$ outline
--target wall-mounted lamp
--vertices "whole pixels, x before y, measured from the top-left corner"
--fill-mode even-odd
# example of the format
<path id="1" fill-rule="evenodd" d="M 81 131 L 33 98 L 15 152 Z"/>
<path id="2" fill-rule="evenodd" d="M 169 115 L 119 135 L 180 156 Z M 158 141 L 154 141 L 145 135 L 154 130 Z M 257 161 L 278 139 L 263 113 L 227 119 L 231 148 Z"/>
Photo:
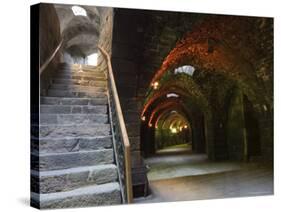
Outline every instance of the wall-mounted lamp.
<path id="1" fill-rule="evenodd" d="M 173 133 L 177 133 L 177 129 L 175 128 L 170 128 L 172 134 Z"/>
<path id="2" fill-rule="evenodd" d="M 159 85 L 159 83 L 157 81 L 153 83 L 152 82 L 152 86 L 155 91 L 158 87 Z"/>

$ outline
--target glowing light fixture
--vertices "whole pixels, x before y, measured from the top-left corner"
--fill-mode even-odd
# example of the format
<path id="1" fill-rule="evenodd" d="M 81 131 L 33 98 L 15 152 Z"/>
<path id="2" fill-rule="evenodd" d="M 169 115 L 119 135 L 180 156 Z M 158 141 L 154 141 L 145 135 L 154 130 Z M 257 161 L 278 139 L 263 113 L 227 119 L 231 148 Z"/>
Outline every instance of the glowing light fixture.
<path id="1" fill-rule="evenodd" d="M 75 16 L 87 16 L 87 13 L 85 9 L 79 6 L 74 6 L 73 5 L 72 10 Z"/>
<path id="2" fill-rule="evenodd" d="M 153 84 L 152 82 L 152 86 L 155 91 L 158 87 L 159 85 L 159 83 L 158 82 L 154 82 Z"/>
<path id="3" fill-rule="evenodd" d="M 171 133 L 177 133 L 177 129 L 175 128 L 171 128 L 170 131 L 171 129 Z"/>
<path id="4" fill-rule="evenodd" d="M 144 117 L 143 115 L 141 118 L 142 121 L 145 121 L 146 119 L 145 115 Z"/>
<path id="5" fill-rule="evenodd" d="M 187 127 L 187 125 L 184 125 L 185 130 Z"/>
<path id="6" fill-rule="evenodd" d="M 174 72 L 175 74 L 182 73 L 189 74 L 187 75 L 192 76 L 195 70 L 195 69 L 194 67 L 189 65 L 184 65 L 186 66 L 182 66 L 178 68 L 176 68 Z"/>
<path id="7" fill-rule="evenodd" d="M 177 98 L 179 97 L 179 95 L 174 93 L 169 93 L 165 96 L 168 98 L 174 97 Z"/>

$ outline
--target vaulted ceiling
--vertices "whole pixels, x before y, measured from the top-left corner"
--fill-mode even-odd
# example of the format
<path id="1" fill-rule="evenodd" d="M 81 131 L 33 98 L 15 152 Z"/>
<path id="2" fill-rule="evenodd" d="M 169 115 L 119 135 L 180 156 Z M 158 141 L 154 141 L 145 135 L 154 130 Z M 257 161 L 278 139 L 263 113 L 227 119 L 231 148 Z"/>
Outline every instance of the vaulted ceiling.
<path id="1" fill-rule="evenodd" d="M 98 38 L 99 40 L 100 20 L 100 12 L 98 8 L 93 6 L 75 6 L 82 11 L 86 13 L 76 14 L 75 16 L 73 9 L 73 5 L 56 4 L 55 7 L 59 18 L 60 24 L 61 33 L 64 40 L 64 50 L 70 54 L 75 56 L 84 57 L 96 52 L 97 48 Z"/>

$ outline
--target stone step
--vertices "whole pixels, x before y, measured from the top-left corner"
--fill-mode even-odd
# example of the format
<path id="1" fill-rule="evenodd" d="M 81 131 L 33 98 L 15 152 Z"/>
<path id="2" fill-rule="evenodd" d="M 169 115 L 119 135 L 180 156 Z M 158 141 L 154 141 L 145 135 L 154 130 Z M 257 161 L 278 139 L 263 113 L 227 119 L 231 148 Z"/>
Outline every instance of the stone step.
<path id="1" fill-rule="evenodd" d="M 95 71 L 97 70 L 92 71 L 76 70 L 73 70 L 69 71 L 60 71 L 56 73 L 55 77 L 61 77 L 66 76 L 67 78 L 71 77 L 70 78 L 74 76 L 87 77 L 101 77 L 105 78 L 106 76 L 105 72 L 101 71 Z"/>
<path id="2" fill-rule="evenodd" d="M 99 87 L 85 86 L 64 86 L 66 85 L 61 86 L 61 84 L 54 84 L 50 86 L 49 91 L 50 89 L 53 90 L 51 89 L 57 90 L 73 92 L 78 92 L 95 93 L 106 93 L 106 88 Z M 60 86 L 57 86 L 58 85 Z"/>
<path id="3" fill-rule="evenodd" d="M 75 75 L 68 74 L 64 74 L 60 73 L 55 76 L 55 79 L 70 79 L 86 81 L 87 80 L 91 80 L 106 81 L 106 77 L 103 73 L 103 75 L 98 74 L 84 75 L 75 74 Z"/>
<path id="4" fill-rule="evenodd" d="M 107 90 L 107 88 L 105 87 L 95 87 L 91 86 L 75 85 L 58 84 L 52 84 L 51 87 L 51 89 L 59 89 L 75 91 L 88 91 L 92 92 L 90 91 L 101 92 L 106 92 Z"/>
<path id="5" fill-rule="evenodd" d="M 64 70 L 60 70 L 55 74 L 60 75 L 72 75 L 89 76 L 101 76 L 106 77 L 107 75 L 108 74 L 104 71 L 99 70 L 85 69 L 80 70 L 76 69 L 62 69 Z"/>
<path id="6" fill-rule="evenodd" d="M 43 171 L 39 172 L 35 170 L 31 170 L 31 177 L 32 181 L 35 185 L 32 188 L 32 192 L 49 193 L 67 191 L 78 188 L 83 186 L 96 185 L 117 181 L 117 169 L 116 165 L 112 164 L 105 164 L 107 165 L 86 166 L 74 168 L 65 169 L 61 170 Z"/>
<path id="7" fill-rule="evenodd" d="M 83 207 L 103 205 L 108 205 L 121 204 L 121 197 L 120 188 L 118 183 L 114 182 L 115 183 L 105 183 L 107 184 L 89 186 L 78 188 L 70 191 L 54 193 L 45 194 L 31 193 L 31 205 L 37 205 L 40 209 L 55 208 L 64 208 Z"/>
<path id="8" fill-rule="evenodd" d="M 55 114 L 44 113 L 40 114 L 40 124 L 90 124 L 99 123 L 104 124 L 108 123 L 108 115 L 106 114 Z"/>
<path id="9" fill-rule="evenodd" d="M 40 105 L 40 114 L 46 113 L 50 113 L 69 114 L 85 114 L 89 113 L 94 114 L 92 113 L 99 114 L 106 114 L 107 112 L 107 106 L 105 105 L 98 105 L 94 106 L 88 105 Z"/>
<path id="10" fill-rule="evenodd" d="M 48 89 L 48 96 L 55 97 L 83 97 L 100 98 L 105 98 L 107 94 L 105 93 L 107 92 L 100 92 L 91 91 L 85 92 L 86 91 L 81 92 L 72 90 L 74 91 L 72 91 L 56 89 Z"/>
<path id="11" fill-rule="evenodd" d="M 59 153 L 40 153 L 32 152 L 31 154 L 34 170 L 46 171 L 49 170 L 57 170 L 62 169 L 73 168 L 81 166 L 90 166 L 104 164 L 112 164 L 113 162 L 113 150 L 111 149 L 99 149 L 101 150 L 81 151 L 77 152 Z"/>
<path id="12" fill-rule="evenodd" d="M 70 152 L 87 151 L 101 149 L 105 149 L 112 148 L 112 136 L 98 136 L 94 137 L 81 137 L 73 138 L 69 137 L 59 138 L 41 138 L 39 139 L 33 138 L 31 143 L 40 147 L 40 153 L 63 153 Z"/>
<path id="13" fill-rule="evenodd" d="M 91 71 L 89 72 L 96 71 L 102 71 L 100 67 L 98 66 L 89 65 L 79 64 L 72 64 L 70 68 L 72 69 L 70 70 L 80 70 L 82 69 L 84 71 Z"/>
<path id="14" fill-rule="evenodd" d="M 58 84 L 75 85 L 93 86 L 98 87 L 106 87 L 107 85 L 107 81 L 101 80 L 85 80 L 69 79 L 57 79 L 55 78 L 51 81 L 54 83 Z"/>
<path id="15" fill-rule="evenodd" d="M 40 102 L 41 104 L 56 105 L 105 105 L 108 103 L 106 97 L 104 98 L 73 98 L 51 97 L 42 97 L 40 98 Z"/>
<path id="16" fill-rule="evenodd" d="M 72 137 L 70 138 L 87 137 L 106 136 L 110 135 L 110 130 L 111 132 L 110 125 L 108 124 L 99 124 L 83 125 L 77 124 L 75 125 L 40 125 L 39 134 L 40 132 L 40 138 L 57 138 Z"/>

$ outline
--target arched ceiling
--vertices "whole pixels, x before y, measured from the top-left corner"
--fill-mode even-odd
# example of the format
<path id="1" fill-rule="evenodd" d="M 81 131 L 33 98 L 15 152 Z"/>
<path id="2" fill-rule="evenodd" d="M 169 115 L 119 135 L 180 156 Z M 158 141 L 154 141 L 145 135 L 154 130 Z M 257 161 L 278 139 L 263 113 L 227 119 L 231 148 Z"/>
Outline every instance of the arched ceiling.
<path id="1" fill-rule="evenodd" d="M 266 20 L 249 17 L 221 16 L 215 16 L 206 19 L 187 34 L 182 40 L 178 42 L 173 50 L 168 55 L 163 62 L 160 68 L 156 72 L 151 82 L 151 86 L 148 90 L 144 104 L 142 115 L 150 116 L 150 120 L 158 120 L 160 112 L 158 104 L 165 105 L 169 100 L 165 96 L 169 93 L 174 93 L 178 95 L 178 100 L 174 103 L 174 107 L 187 107 L 191 110 L 203 111 L 211 117 L 213 113 L 220 114 L 223 120 L 226 113 L 221 113 L 221 111 L 226 111 L 228 99 L 231 98 L 232 91 L 238 87 L 242 90 L 243 94 L 247 96 L 253 104 L 257 106 L 257 111 L 264 104 L 272 105 L 272 99 L 262 80 L 257 74 L 258 68 L 257 61 L 261 60 L 268 53 L 261 47 L 264 43 L 259 32 L 259 24 L 265 24 Z M 186 73 L 175 73 L 175 70 L 182 66 L 194 67 L 192 74 Z M 272 70 L 268 69 L 264 75 L 266 80 L 272 79 Z M 172 106 L 167 108 L 172 111 Z"/>
<path id="2" fill-rule="evenodd" d="M 151 85 L 156 82 L 160 81 L 168 72 L 172 72 L 177 68 L 183 65 L 191 65 L 195 67 L 195 70 L 201 70 L 201 81 L 199 87 L 205 82 L 201 82 L 205 75 L 210 76 L 210 74 L 221 78 L 225 78 L 227 82 L 231 82 L 235 81 L 244 91 L 251 101 L 257 104 L 261 104 L 267 101 L 268 105 L 272 103 L 270 98 L 265 97 L 271 95 L 257 95 L 260 93 L 266 93 L 265 88 L 261 80 L 257 75 L 257 61 L 261 60 L 267 53 L 265 49 L 260 47 L 265 44 L 261 42 L 256 18 L 248 17 L 222 16 L 213 16 L 205 20 L 184 37 L 168 55 L 163 62 L 161 66 L 156 72 L 152 80 Z M 272 79 L 272 69 L 267 69 L 263 74 L 269 77 L 263 77 L 266 79 Z M 213 76 L 212 87 L 220 86 L 219 84 L 220 80 L 216 80 Z M 210 78 L 205 77 L 206 83 Z M 200 80 L 197 79 L 197 85 Z"/>
<path id="3" fill-rule="evenodd" d="M 70 54 L 74 56 L 84 57 L 96 52 L 97 48 L 98 38 L 99 40 L 100 20 L 100 15 L 99 11 L 96 7 L 90 6 L 78 6 L 82 8 L 86 11 L 87 16 L 79 15 L 75 16 L 72 10 L 73 5 L 68 5 L 56 4 L 55 7 L 59 18 L 60 24 L 61 33 L 64 40 L 64 50 Z"/>
<path id="4" fill-rule="evenodd" d="M 176 110 L 170 110 L 165 113 L 161 113 L 165 115 L 159 116 L 160 118 L 158 122 L 157 123 L 158 128 L 165 129 L 167 129 L 171 127 L 177 128 L 182 127 L 182 128 L 185 126 L 189 126 L 188 120 L 186 118 L 182 113 L 183 112 L 179 112 Z"/>
<path id="5" fill-rule="evenodd" d="M 142 116 L 151 110 L 151 108 L 156 108 L 158 105 L 165 104 L 165 102 L 173 101 L 177 101 L 178 103 L 189 107 L 191 110 L 196 108 L 200 110 L 204 110 L 207 114 L 209 110 L 208 102 L 198 86 L 191 80 L 189 76 L 182 74 L 184 75 L 174 75 L 170 76 L 164 80 L 159 82 L 159 87 L 155 90 L 151 89 L 146 99 L 142 112 Z M 177 97 L 167 98 L 167 94 L 172 93 L 179 95 Z"/>

